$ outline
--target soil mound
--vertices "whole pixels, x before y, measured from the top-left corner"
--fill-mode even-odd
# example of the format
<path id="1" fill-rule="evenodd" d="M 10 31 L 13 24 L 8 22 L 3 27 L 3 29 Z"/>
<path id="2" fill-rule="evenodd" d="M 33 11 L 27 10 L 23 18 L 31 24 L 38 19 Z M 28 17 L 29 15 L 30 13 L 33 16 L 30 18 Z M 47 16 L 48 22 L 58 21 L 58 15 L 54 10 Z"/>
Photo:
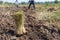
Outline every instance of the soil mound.
<path id="1" fill-rule="evenodd" d="M 25 27 L 28 32 L 26 34 L 20 35 L 14 34 L 16 26 L 15 22 L 12 16 L 10 15 L 0 15 L 0 40 L 60 40 L 60 31 L 56 28 L 55 27 L 55 26 L 49 23 L 48 23 L 45 21 L 39 20 L 38 22 L 37 19 L 33 16 L 35 16 L 35 11 L 33 10 L 29 10 L 31 11 L 25 12 Z M 13 11 L 13 12 L 17 9 L 15 9 L 11 11 Z M 10 10 L 8 7 L 7 11 L 9 9 Z"/>

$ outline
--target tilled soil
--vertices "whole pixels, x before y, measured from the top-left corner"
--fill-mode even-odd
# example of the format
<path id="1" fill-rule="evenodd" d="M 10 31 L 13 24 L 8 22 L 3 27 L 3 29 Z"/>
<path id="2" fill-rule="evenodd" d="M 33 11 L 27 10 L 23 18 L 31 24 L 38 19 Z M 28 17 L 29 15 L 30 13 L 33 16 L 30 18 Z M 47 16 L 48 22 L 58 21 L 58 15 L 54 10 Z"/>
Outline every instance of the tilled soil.
<path id="1" fill-rule="evenodd" d="M 11 15 L 5 15 L 6 12 L 7 12 L 8 10 L 11 11 L 11 14 L 15 12 L 18 12 L 16 10 L 20 11 L 22 9 L 18 8 L 18 9 L 15 9 L 15 7 L 10 7 L 10 8 L 7 7 L 7 8 L 4 9 L 6 9 L 5 11 L 2 11 L 2 8 L 0 8 L 0 10 L 1 12 L 0 12 L 0 40 L 60 40 L 60 30 L 59 30 L 55 26 L 49 23 L 47 21 L 43 21 L 43 20 L 38 20 L 35 18 L 35 14 L 36 13 L 35 10 L 28 10 L 28 11 L 27 10 L 25 11 L 25 10 L 23 10 L 25 12 L 25 28 L 26 28 L 27 32 L 26 34 L 23 34 L 23 35 L 18 35 L 13 33 L 15 33 L 16 25 L 15 22 L 13 18 Z M 25 7 L 24 8 L 25 8 Z M 7 11 L 6 10 L 7 10 Z"/>

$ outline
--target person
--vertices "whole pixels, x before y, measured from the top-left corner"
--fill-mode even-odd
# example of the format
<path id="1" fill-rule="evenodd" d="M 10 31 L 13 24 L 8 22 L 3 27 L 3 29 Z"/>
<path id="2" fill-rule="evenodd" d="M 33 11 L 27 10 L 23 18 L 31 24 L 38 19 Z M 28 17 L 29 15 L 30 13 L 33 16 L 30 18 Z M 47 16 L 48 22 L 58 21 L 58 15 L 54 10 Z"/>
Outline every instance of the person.
<path id="1" fill-rule="evenodd" d="M 29 0 L 29 4 L 28 9 L 30 9 L 30 7 L 32 4 L 34 9 L 35 9 L 35 5 L 34 0 Z"/>
<path id="2" fill-rule="evenodd" d="M 17 0 L 15 2 L 16 7 L 18 7 L 18 3 L 19 4 Z"/>

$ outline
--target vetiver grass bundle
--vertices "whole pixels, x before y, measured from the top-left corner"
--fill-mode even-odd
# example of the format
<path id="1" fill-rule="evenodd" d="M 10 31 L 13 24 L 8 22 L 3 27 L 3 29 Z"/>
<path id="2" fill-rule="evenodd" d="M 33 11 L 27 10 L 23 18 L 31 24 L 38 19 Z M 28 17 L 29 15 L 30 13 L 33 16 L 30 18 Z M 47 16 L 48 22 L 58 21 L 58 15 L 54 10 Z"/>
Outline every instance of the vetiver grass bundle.
<path id="1" fill-rule="evenodd" d="M 24 12 L 22 11 L 18 12 L 13 14 L 13 18 L 15 19 L 16 27 L 17 25 L 16 29 L 16 33 L 20 35 L 24 33 L 26 33 L 26 31 L 24 25 Z"/>

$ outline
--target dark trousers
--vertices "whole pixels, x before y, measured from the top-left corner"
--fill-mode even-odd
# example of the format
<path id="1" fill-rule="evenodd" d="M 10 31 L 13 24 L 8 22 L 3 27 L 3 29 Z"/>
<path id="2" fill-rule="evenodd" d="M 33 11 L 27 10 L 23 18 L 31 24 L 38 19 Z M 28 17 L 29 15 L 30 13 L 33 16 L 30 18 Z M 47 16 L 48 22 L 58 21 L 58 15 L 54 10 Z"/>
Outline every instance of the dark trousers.
<path id="1" fill-rule="evenodd" d="M 19 7 L 17 4 L 16 7 Z"/>
<path id="2" fill-rule="evenodd" d="M 30 2 L 28 9 L 30 9 L 30 8 L 32 4 L 34 9 L 35 9 L 35 5 L 34 2 Z"/>

